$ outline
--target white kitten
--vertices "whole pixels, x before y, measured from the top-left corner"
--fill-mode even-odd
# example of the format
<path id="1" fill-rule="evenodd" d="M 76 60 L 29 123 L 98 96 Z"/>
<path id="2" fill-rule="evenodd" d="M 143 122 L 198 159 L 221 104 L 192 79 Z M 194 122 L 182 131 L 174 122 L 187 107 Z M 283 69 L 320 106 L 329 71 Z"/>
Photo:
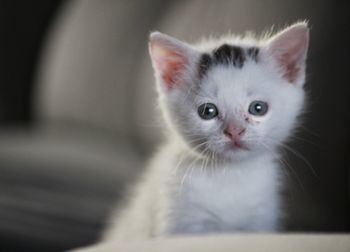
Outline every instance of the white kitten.
<path id="1" fill-rule="evenodd" d="M 281 182 L 277 148 L 289 136 L 296 125 L 297 117 L 303 108 L 304 96 L 305 63 L 308 44 L 308 29 L 306 23 L 296 23 L 272 37 L 258 41 L 253 39 L 229 37 L 204 42 L 192 46 L 166 35 L 156 32 L 151 34 L 149 47 L 158 87 L 160 104 L 169 129 L 167 142 L 155 156 L 135 191 L 127 207 L 120 211 L 115 225 L 110 229 L 105 238 L 114 240 L 146 238 L 172 234 L 245 231 L 277 231 L 281 226 L 280 219 L 281 215 L 279 191 Z"/>

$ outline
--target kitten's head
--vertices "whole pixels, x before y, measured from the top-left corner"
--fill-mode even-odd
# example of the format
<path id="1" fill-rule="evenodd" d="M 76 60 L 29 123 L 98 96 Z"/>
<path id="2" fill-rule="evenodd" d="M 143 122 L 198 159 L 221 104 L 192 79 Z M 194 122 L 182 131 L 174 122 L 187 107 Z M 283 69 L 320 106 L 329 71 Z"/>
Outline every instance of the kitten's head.
<path id="1" fill-rule="evenodd" d="M 273 149 L 286 139 L 295 126 L 297 117 L 302 109 L 304 98 L 303 86 L 305 78 L 305 63 L 308 45 L 308 29 L 306 23 L 297 23 L 269 38 L 259 41 L 253 40 L 229 38 L 209 41 L 193 46 L 177 40 L 167 35 L 156 32 L 151 34 L 149 46 L 153 65 L 160 95 L 161 106 L 168 124 L 172 130 L 185 144 L 203 155 L 215 155 L 222 158 L 237 159 L 245 158 L 252 154 L 261 153 Z"/>

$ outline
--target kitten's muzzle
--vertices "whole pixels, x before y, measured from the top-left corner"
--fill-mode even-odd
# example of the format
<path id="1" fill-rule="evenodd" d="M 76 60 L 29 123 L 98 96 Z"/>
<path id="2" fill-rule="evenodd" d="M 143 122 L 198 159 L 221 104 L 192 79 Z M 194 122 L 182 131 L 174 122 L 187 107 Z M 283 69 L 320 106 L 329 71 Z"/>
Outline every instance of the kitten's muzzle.
<path id="1" fill-rule="evenodd" d="M 240 148 L 242 148 L 243 147 L 241 141 L 241 139 L 244 134 L 246 130 L 245 128 L 232 124 L 228 125 L 223 132 L 225 136 L 227 136 L 231 141 L 233 145 L 233 147 Z"/>

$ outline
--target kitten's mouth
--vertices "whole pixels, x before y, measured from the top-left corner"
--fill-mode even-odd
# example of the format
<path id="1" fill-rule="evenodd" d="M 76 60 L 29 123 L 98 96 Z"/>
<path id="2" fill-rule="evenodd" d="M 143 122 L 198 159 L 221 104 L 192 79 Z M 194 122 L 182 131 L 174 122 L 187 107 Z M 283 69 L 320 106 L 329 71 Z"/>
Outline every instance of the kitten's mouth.
<path id="1" fill-rule="evenodd" d="M 228 149 L 232 151 L 243 150 L 248 151 L 249 149 L 243 142 L 239 141 L 230 141 L 227 145 Z"/>

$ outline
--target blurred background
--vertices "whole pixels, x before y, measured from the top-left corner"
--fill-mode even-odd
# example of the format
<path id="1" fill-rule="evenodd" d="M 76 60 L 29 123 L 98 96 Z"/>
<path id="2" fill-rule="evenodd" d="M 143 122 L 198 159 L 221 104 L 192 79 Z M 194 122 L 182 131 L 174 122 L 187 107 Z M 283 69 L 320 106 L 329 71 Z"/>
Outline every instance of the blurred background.
<path id="1" fill-rule="evenodd" d="M 103 230 L 108 214 L 116 206 L 125 186 L 131 183 L 140 173 L 145 162 L 161 138 L 156 122 L 154 84 L 147 48 L 149 31 L 158 30 L 192 43 L 203 36 L 231 32 L 240 33 L 249 30 L 259 33 L 268 29 L 273 25 L 278 29 L 299 20 L 308 19 L 311 29 L 311 42 L 308 63 L 308 80 L 306 88 L 310 97 L 308 112 L 298 135 L 290 144 L 297 154 L 285 149 L 285 159 L 289 166 L 285 168 L 288 187 L 284 193 L 288 232 L 350 232 L 349 171 L 350 154 L 349 69 L 349 1 L 253 0 L 212 1 L 208 0 L 152 0 L 144 1 L 130 0 L 18 1 L 0 0 L 0 251 L 61 251 L 95 242 Z"/>

